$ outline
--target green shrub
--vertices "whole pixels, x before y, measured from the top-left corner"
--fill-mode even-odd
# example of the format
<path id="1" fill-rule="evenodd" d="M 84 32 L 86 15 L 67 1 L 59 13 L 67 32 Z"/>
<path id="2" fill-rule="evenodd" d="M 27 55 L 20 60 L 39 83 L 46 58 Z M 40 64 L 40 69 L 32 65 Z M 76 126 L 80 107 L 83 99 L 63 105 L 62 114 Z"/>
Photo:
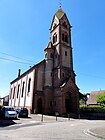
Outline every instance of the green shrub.
<path id="1" fill-rule="evenodd" d="M 105 92 L 103 93 L 102 93 L 98 95 L 97 95 L 96 99 L 97 103 L 99 103 L 101 105 L 105 106 Z"/>
<path id="2" fill-rule="evenodd" d="M 95 106 L 97 105 L 90 105 L 88 106 L 80 106 L 80 112 L 83 113 L 105 113 L 105 107 L 99 105 Z"/>
<path id="3" fill-rule="evenodd" d="M 1 104 L 0 106 L 0 110 L 1 110 L 2 106 Z"/>

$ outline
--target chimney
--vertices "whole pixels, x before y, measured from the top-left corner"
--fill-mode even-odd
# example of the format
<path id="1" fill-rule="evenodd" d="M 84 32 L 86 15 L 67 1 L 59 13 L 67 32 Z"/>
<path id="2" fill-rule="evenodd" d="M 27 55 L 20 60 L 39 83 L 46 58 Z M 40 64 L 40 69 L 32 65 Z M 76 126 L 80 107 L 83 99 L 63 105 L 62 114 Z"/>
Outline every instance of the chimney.
<path id="1" fill-rule="evenodd" d="M 20 68 L 18 71 L 18 78 L 20 76 L 21 70 Z"/>

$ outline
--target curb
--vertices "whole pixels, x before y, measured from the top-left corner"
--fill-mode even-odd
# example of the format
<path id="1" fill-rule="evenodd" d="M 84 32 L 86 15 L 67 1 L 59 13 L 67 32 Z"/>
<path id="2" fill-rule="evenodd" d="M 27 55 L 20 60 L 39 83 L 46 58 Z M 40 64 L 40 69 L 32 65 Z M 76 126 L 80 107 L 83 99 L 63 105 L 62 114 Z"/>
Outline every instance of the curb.
<path id="1" fill-rule="evenodd" d="M 104 139 L 105 140 L 105 138 L 97 134 L 92 132 L 91 129 L 87 129 L 87 133 L 98 138 Z"/>
<path id="2" fill-rule="evenodd" d="M 8 129 L 17 129 L 22 127 L 26 127 L 38 125 L 42 125 L 42 123 L 40 122 L 31 122 L 29 123 L 18 123 L 14 125 L 10 125 L 5 128 Z"/>

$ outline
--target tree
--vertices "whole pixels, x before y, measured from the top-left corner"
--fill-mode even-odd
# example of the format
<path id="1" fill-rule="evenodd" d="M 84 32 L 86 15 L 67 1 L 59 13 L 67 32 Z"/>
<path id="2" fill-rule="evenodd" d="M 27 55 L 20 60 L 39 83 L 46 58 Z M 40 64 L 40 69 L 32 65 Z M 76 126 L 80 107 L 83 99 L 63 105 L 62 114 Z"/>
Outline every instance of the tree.
<path id="1" fill-rule="evenodd" d="M 85 103 L 84 99 L 80 99 L 79 102 L 80 105 L 85 105 Z"/>
<path id="2" fill-rule="evenodd" d="M 105 91 L 104 93 L 97 95 L 96 98 L 97 103 L 102 104 L 100 105 L 105 105 Z"/>

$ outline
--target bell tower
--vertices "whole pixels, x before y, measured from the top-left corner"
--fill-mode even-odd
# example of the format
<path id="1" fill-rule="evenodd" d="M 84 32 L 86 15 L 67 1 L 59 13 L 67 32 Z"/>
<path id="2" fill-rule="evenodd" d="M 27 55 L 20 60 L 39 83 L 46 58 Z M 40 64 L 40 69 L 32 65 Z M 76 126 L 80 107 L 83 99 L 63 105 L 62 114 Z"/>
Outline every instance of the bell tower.
<path id="1" fill-rule="evenodd" d="M 73 60 L 72 55 L 71 36 L 71 29 L 72 27 L 67 17 L 65 12 L 63 11 L 61 7 L 60 7 L 53 17 L 52 23 L 50 29 L 50 40 L 46 48 L 45 49 L 45 76 L 44 88 L 45 104 L 44 109 L 45 107 L 46 113 L 49 112 L 59 112 L 60 114 L 61 115 L 66 113 L 77 114 L 79 110 L 79 90 L 75 82 L 75 74 L 73 70 Z"/>
<path id="2" fill-rule="evenodd" d="M 67 17 L 64 11 L 60 8 L 55 14 L 53 18 L 53 19 L 50 30 L 50 36 L 52 44 L 54 48 L 54 67 L 53 71 L 54 75 L 54 86 L 59 86 L 62 82 L 62 81 L 70 76 L 71 76 L 72 80 L 75 81 L 75 75 L 73 71 L 73 64 L 72 55 L 71 38 L 71 27 L 72 27 L 69 22 Z"/>

